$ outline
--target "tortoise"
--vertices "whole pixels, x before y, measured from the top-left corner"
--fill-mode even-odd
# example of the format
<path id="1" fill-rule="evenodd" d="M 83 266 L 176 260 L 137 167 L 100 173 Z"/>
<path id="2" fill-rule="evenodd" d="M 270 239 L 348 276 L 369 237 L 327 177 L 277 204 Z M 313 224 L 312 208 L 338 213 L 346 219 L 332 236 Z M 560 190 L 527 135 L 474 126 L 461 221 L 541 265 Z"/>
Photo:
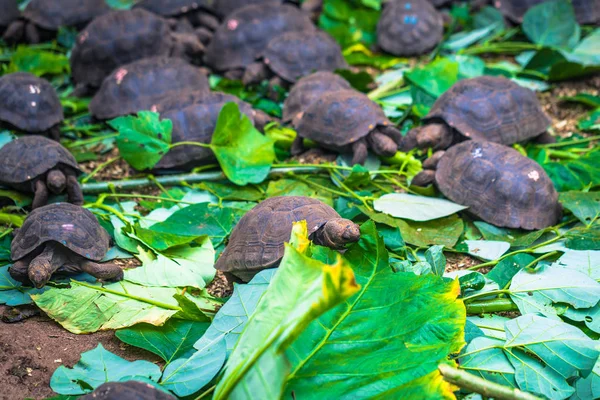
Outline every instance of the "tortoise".
<path id="1" fill-rule="evenodd" d="M 123 382 L 108 382 L 103 384 L 96 388 L 93 392 L 80 397 L 79 400 L 175 400 L 176 398 L 164 391 L 160 390 L 153 386 L 147 383 L 136 381 L 127 381 Z"/>
<path id="2" fill-rule="evenodd" d="M 500 10 L 503 15 L 511 21 L 517 23 L 522 23 L 524 15 L 532 7 L 542 3 L 547 0 L 494 0 L 493 5 Z M 571 4 L 573 5 L 574 10 L 577 21 L 581 24 L 598 24 L 600 21 L 600 0 L 572 0 Z"/>
<path id="3" fill-rule="evenodd" d="M 169 22 L 165 19 L 143 9 L 113 11 L 97 18 L 93 21 L 77 36 L 76 43 L 72 50 L 70 61 L 73 79 L 78 84 L 74 94 L 79 95 L 85 94 L 91 88 L 97 88 L 108 75 L 118 67 L 150 56 L 173 56 L 193 60 L 203 55 L 204 47 L 195 35 L 175 33 L 171 31 Z"/>
<path id="4" fill-rule="evenodd" d="M 195 91 L 206 92 L 210 90 L 207 76 L 198 68 L 193 66 L 180 58 L 166 57 L 162 56 L 145 58 L 119 67 L 103 81 L 102 85 L 93 98 L 89 106 L 90 112 L 95 118 L 105 120 L 124 115 L 133 114 L 143 110 L 151 110 L 165 97 L 187 91 Z"/>
<path id="5" fill-rule="evenodd" d="M 442 14 L 435 9 L 432 4 L 427 1 L 401 0 L 393 0 L 385 4 L 377 26 L 377 40 L 379 47 L 385 51 L 396 56 L 412 56 L 424 54 L 433 49 L 440 43 L 443 37 L 444 27 Z"/>
<path id="6" fill-rule="evenodd" d="M 436 101 L 428 115 L 424 118 L 425 126 L 413 129 L 404 138 L 400 146 L 401 150 L 407 151 L 415 147 L 423 148 L 432 147 L 436 150 L 447 148 L 456 142 L 468 139 L 486 140 L 507 145 L 534 139 L 540 142 L 549 142 L 554 140 L 546 131 L 551 122 L 544 112 L 534 92 L 504 77 L 483 76 L 458 81 Z"/>
<path id="7" fill-rule="evenodd" d="M 322 95 L 329 92 L 351 89 L 351 85 L 343 78 L 339 75 L 326 71 L 311 74 L 297 81 L 290 91 L 284 103 L 282 122 L 287 123 L 292 122 L 292 126 L 297 126 L 306 108 Z"/>
<path id="8" fill-rule="evenodd" d="M 362 164 L 366 161 L 369 146 L 377 155 L 390 157 L 395 154 L 402 137 L 401 133 L 389 121 L 380 107 L 365 95 L 355 90 L 340 90 L 322 95 L 307 108 L 297 126 L 297 136 L 292 146 L 291 153 L 297 155 L 303 151 L 303 138 L 309 139 L 328 149 L 342 153 L 353 152 L 352 164 Z"/>
<path id="9" fill-rule="evenodd" d="M 262 60 L 249 65 L 246 69 L 242 80 L 245 85 L 259 83 L 265 79 L 271 78 L 271 85 L 286 86 L 288 82 L 294 83 L 300 78 L 316 71 L 334 71 L 338 69 L 347 69 L 348 65 L 345 60 L 339 45 L 333 38 L 323 31 L 313 30 L 307 32 L 299 31 L 286 32 L 273 38 L 269 43 L 261 56 Z"/>
<path id="10" fill-rule="evenodd" d="M 13 140 L 0 148 L 0 183 L 20 191 L 34 193 L 34 199 L 32 205 L 33 210 L 47 204 L 49 192 L 56 194 L 62 193 L 66 190 L 70 202 L 79 205 L 83 205 L 83 196 L 77 178 L 81 171 L 75 159 L 71 153 L 57 142 L 40 135 L 29 135 Z"/>
<path id="11" fill-rule="evenodd" d="M 18 0 L 0 0 L 0 34 L 4 34 L 5 29 L 11 25 L 15 21 L 20 17 L 20 11 L 18 7 Z"/>
<path id="12" fill-rule="evenodd" d="M 224 272 L 228 279 L 237 280 L 248 282 L 261 270 L 277 267 L 282 259 L 284 252 L 284 243 L 290 240 L 293 223 L 302 220 L 306 220 L 309 237 L 316 244 L 329 247 L 336 250 L 343 250 L 346 244 L 358 241 L 360 237 L 360 230 L 358 225 L 349 220 L 341 218 L 335 210 L 321 201 L 312 198 L 300 196 L 282 196 L 266 199 L 243 216 L 233 230 L 228 244 L 215 265 L 216 269 Z"/>
<path id="13" fill-rule="evenodd" d="M 111 9 L 104 0 L 31 0 L 25 8 L 22 14 L 23 19 L 17 20 L 10 25 L 5 34 L 4 38 L 7 42 L 12 43 L 26 39 L 28 43 L 36 44 L 42 41 L 51 39 L 61 27 L 73 27 L 80 29 L 84 27 L 93 19 L 110 11 Z"/>
<path id="14" fill-rule="evenodd" d="M 308 31 L 316 29 L 309 17 L 297 8 L 287 4 L 281 5 L 268 3 L 249 5 L 239 9 L 230 14 L 217 29 L 206 51 L 205 58 L 206 65 L 215 71 L 223 73 L 227 79 L 241 79 L 245 68 L 257 60 L 263 53 L 271 39 L 289 31 Z"/>
<path id="15" fill-rule="evenodd" d="M 67 203 L 55 203 L 38 208 L 32 211 L 25 220 L 22 227 L 18 230 L 11 244 L 11 258 L 15 261 L 9 271 L 12 278 L 26 285 L 32 284 L 37 288 L 43 287 L 55 272 L 69 274 L 85 272 L 99 279 L 106 280 L 122 280 L 124 271 L 117 265 L 109 263 L 99 263 L 105 256 L 109 248 L 109 235 L 100 225 L 94 214 L 80 206 Z"/>
<path id="16" fill-rule="evenodd" d="M 55 90 L 49 82 L 32 74 L 21 72 L 17 72 L 0 77 L 0 121 L 17 130 L 27 133 L 34 133 L 47 135 L 58 141 L 60 137 L 60 124 L 64 118 L 63 109 L 59 98 Z"/>
<path id="17" fill-rule="evenodd" d="M 558 194 L 549 177 L 541 166 L 512 148 L 496 143 L 477 140 L 469 140 L 456 145 L 444 152 L 438 160 L 437 165 L 431 165 L 429 169 L 423 171 L 413 179 L 412 185 L 424 186 L 434 181 L 439 190 L 450 200 L 469 207 L 471 213 L 486 222 L 501 227 L 537 230 L 555 225 L 561 218 L 562 209 L 558 201 Z"/>

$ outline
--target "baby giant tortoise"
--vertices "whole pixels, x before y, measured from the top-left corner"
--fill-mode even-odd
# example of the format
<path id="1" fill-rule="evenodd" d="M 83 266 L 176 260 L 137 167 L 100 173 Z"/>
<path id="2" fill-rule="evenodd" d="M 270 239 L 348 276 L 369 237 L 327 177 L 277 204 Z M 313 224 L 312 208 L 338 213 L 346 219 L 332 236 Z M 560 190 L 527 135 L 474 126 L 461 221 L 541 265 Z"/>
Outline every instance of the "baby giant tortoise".
<path id="1" fill-rule="evenodd" d="M 110 119 L 144 110 L 153 110 L 162 98 L 187 91 L 202 91 L 208 93 L 210 89 L 207 77 L 199 68 L 193 66 L 182 59 L 170 57 L 150 57 L 119 67 L 109 76 L 105 79 L 89 106 L 91 115 L 99 119 Z"/>
<path id="2" fill-rule="evenodd" d="M 282 122 L 287 123 L 291 122 L 296 128 L 306 109 L 315 101 L 325 93 L 341 90 L 351 89 L 351 85 L 343 78 L 339 75 L 327 71 L 323 72 L 317 72 L 300 79 L 291 89 L 284 103 Z"/>
<path id="3" fill-rule="evenodd" d="M 32 208 L 37 208 L 47 204 L 49 192 L 56 194 L 62 193 L 66 190 L 70 202 L 79 205 L 83 204 L 83 194 L 76 178 L 81 172 L 75 159 L 71 153 L 57 142 L 42 136 L 34 135 L 28 135 L 12 141 L 0 148 L 0 183 L 24 192 L 34 193 Z"/>
<path id="4" fill-rule="evenodd" d="M 44 286 L 55 272 L 70 274 L 85 272 L 99 279 L 106 280 L 122 280 L 124 271 L 117 265 L 108 263 L 98 263 L 106 254 L 109 248 L 109 235 L 100 225 L 94 215 L 89 211 L 79 206 L 68 203 L 55 203 L 33 210 L 28 216 L 14 238 L 11 244 L 11 256 L 14 262 L 9 271 L 12 278 L 22 283 L 40 288 Z"/>
<path id="5" fill-rule="evenodd" d="M 20 41 L 24 38 L 30 43 L 35 44 L 45 40 L 50 40 L 61 27 L 73 27 L 81 29 L 96 17 L 105 14 L 111 10 L 104 0 L 30 0 L 25 8 L 22 14 L 24 20 L 15 21 L 7 30 L 4 36 L 5 41 L 12 43 Z"/>
<path id="6" fill-rule="evenodd" d="M 413 184 L 424 185 L 434 181 L 439 190 L 450 200 L 469 207 L 468 211 L 484 221 L 500 227 L 519 228 L 530 230 L 539 230 L 556 224 L 560 220 L 562 210 L 558 200 L 558 194 L 549 177 L 540 165 L 511 148 L 492 142 L 469 140 L 453 146 L 442 155 L 436 165 L 432 165 L 436 170 L 424 170 L 413 179 Z"/>
<path id="7" fill-rule="evenodd" d="M 79 398 L 79 400 L 175 400 L 176 398 L 164 391 L 158 389 L 148 383 L 135 381 L 127 381 L 123 382 L 108 382 L 101 385 L 92 392 Z"/>
<path id="8" fill-rule="evenodd" d="M 424 54 L 436 47 L 442 41 L 444 27 L 442 15 L 428 1 L 420 0 L 392 0 L 386 3 L 377 26 L 377 36 L 378 44 L 384 51 L 397 56 L 411 56 Z"/>
<path id="9" fill-rule="evenodd" d="M 0 77 L 0 121 L 6 123 L 11 127 L 26 133 L 35 133 L 47 135 L 58 141 L 60 137 L 60 130 L 59 125 L 64 119 L 63 109 L 59 98 L 55 90 L 50 83 L 29 73 L 18 72 Z"/>
<path id="10" fill-rule="evenodd" d="M 534 6 L 542 3 L 547 0 L 494 0 L 494 4 L 502 13 L 505 17 L 514 22 L 518 23 L 522 23 L 524 16 L 529 9 Z M 598 24 L 600 21 L 600 0 L 572 0 L 571 5 L 572 3 L 577 21 L 581 24 Z"/>
<path id="11" fill-rule="evenodd" d="M 181 34 L 172 32 L 168 21 L 148 11 L 142 9 L 114 11 L 97 18 L 88 25 L 78 36 L 70 60 L 73 79 L 77 84 L 76 95 L 83 95 L 91 88 L 98 88 L 105 78 L 118 67 L 146 57 L 159 56 L 173 56 L 195 60 L 203 54 L 204 48 L 202 44 L 194 34 Z"/>
<path id="12" fill-rule="evenodd" d="M 11 25 L 15 21 L 20 17 L 20 13 L 17 0 L 0 0 L 0 34 L 4 34 L 5 29 Z"/>
<path id="13" fill-rule="evenodd" d="M 456 83 L 435 102 L 429 114 L 424 118 L 425 126 L 411 130 L 405 137 L 400 146 L 404 152 L 416 147 L 423 148 L 445 149 L 457 142 L 467 139 L 485 140 L 507 145 L 525 141 L 535 138 L 542 142 L 552 141 L 552 137 L 545 132 L 551 121 L 544 113 L 534 92 L 504 77 L 481 76 L 476 78 L 462 80 Z"/>
<path id="14" fill-rule="evenodd" d="M 341 218 L 337 212 L 332 208 L 318 200 L 307 197 L 296 196 L 273 197 L 265 200 L 244 215 L 232 232 L 227 246 L 215 265 L 216 269 L 224 272 L 229 276 L 248 283 L 260 270 L 277 267 L 284 254 L 284 242 L 289 242 L 294 222 L 306 220 L 309 237 L 316 244 L 329 247 L 338 250 L 343 250 L 346 244 L 358 241 L 360 237 L 360 231 L 358 225 L 349 220 Z"/>
<path id="15" fill-rule="evenodd" d="M 402 135 L 388 120 L 380 106 L 375 103 L 365 95 L 355 90 L 341 90 L 339 91 L 326 93 L 308 107 L 304 113 L 297 127 L 298 134 L 291 150 L 293 156 L 303 152 L 303 138 L 309 139 L 328 149 L 343 153 L 353 153 L 352 164 L 362 164 L 366 161 L 369 146 L 377 155 L 392 157 L 397 151 Z"/>
<path id="16" fill-rule="evenodd" d="M 271 85 L 285 86 L 289 83 L 294 83 L 300 78 L 317 71 L 334 71 L 338 69 L 346 69 L 348 65 L 345 60 L 339 45 L 333 38 L 323 31 L 315 30 L 307 32 L 297 31 L 286 32 L 273 38 L 262 54 L 262 61 L 251 64 L 246 68 L 243 78 L 244 85 L 259 83 L 265 79 L 271 78 Z"/>

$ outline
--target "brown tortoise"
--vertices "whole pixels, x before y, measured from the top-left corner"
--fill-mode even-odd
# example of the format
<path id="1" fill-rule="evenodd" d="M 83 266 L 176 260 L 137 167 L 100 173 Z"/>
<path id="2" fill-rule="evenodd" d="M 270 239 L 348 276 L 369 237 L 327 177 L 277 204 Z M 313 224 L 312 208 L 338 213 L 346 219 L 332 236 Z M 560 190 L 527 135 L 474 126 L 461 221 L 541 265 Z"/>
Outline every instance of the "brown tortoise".
<path id="1" fill-rule="evenodd" d="M 0 0 L 0 34 L 4 34 L 5 29 L 8 27 L 20 17 L 20 13 L 17 0 Z"/>
<path id="2" fill-rule="evenodd" d="M 385 4 L 377 26 L 377 38 L 378 44 L 384 51 L 397 56 L 411 56 L 423 54 L 435 48 L 442 41 L 444 28 L 443 17 L 428 1 L 418 0 L 391 0 Z"/>
<path id="3" fill-rule="evenodd" d="M 250 281 L 257 273 L 265 269 L 277 267 L 284 254 L 284 242 L 289 242 L 294 222 L 306 220 L 309 237 L 316 244 L 339 250 L 344 249 L 346 244 L 358 241 L 360 237 L 360 231 L 358 225 L 349 220 L 341 218 L 337 212 L 332 208 L 318 200 L 307 197 L 297 196 L 269 197 L 244 215 L 233 230 L 228 244 L 215 265 L 216 269 L 225 272 L 228 277 L 246 282 Z"/>
<path id="4" fill-rule="evenodd" d="M 424 170 L 413 179 L 413 184 L 422 186 L 434 181 L 439 190 L 450 200 L 469 207 L 468 211 L 484 221 L 500 227 L 519 228 L 530 230 L 538 230 L 557 224 L 561 217 L 562 209 L 558 200 L 558 194 L 549 177 L 540 165 L 511 148 L 492 142 L 473 140 L 460 143 L 443 152 L 436 165 L 430 165 L 434 169 Z"/>
<path id="5" fill-rule="evenodd" d="M 551 122 L 544 112 L 534 92 L 504 77 L 481 76 L 476 78 L 462 80 L 456 83 L 435 102 L 428 115 L 424 118 L 425 126 L 413 129 L 403 139 L 400 147 L 404 152 L 416 147 L 423 148 L 446 149 L 453 144 L 466 139 L 485 140 L 507 145 L 530 140 L 535 138 L 542 143 L 554 140 L 546 131 Z"/>
<path id="6" fill-rule="evenodd" d="M 94 215 L 89 211 L 79 206 L 68 203 L 56 203 L 35 209 L 28 216 L 21 227 L 17 232 L 11 244 L 11 258 L 15 261 L 9 271 L 12 278 L 26 285 L 32 284 L 38 288 L 43 287 L 55 272 L 69 274 L 85 272 L 99 279 L 106 280 L 122 280 L 124 271 L 117 265 L 108 263 L 99 263 L 105 256 L 109 248 L 109 235 L 100 225 Z"/>
<path id="7" fill-rule="evenodd" d="M 20 131 L 47 135 L 58 141 L 60 137 L 60 129 L 59 125 L 64 119 L 63 109 L 59 98 L 55 90 L 49 82 L 28 73 L 17 72 L 0 77 L 0 122 L 3 122 Z"/>
<path id="8" fill-rule="evenodd" d="M 81 397 L 79 397 L 79 400 L 176 400 L 176 398 L 164 391 L 158 389 L 148 383 L 135 381 L 126 381 L 124 382 L 108 382 L 101 385 L 92 392 Z"/>
<path id="9" fill-rule="evenodd" d="M 92 100 L 89 106 L 90 112 L 97 119 L 110 119 L 144 110 L 156 110 L 157 105 L 163 98 L 187 91 L 196 91 L 208 93 L 210 89 L 208 79 L 204 73 L 198 68 L 193 66 L 182 59 L 171 57 L 151 57 L 118 67 L 115 71 L 103 81 L 102 85 Z"/>
<path id="10" fill-rule="evenodd" d="M 292 154 L 297 155 L 303 151 L 303 139 L 309 139 L 328 149 L 343 153 L 353 153 L 352 164 L 362 164 L 366 161 L 369 147 L 378 155 L 390 157 L 395 154 L 402 137 L 401 133 L 388 120 L 380 106 L 361 93 L 354 90 L 341 90 L 324 94 L 308 107 L 301 118 L 297 128 L 298 135 L 292 147 Z"/>
<path id="11" fill-rule="evenodd" d="M 493 5 L 500 10 L 505 17 L 514 22 L 518 23 L 522 23 L 524 16 L 529 9 L 534 6 L 542 3 L 547 0 L 494 0 Z M 572 3 L 577 21 L 581 24 L 598 24 L 600 21 L 600 0 L 572 0 Z"/>
<path id="12" fill-rule="evenodd" d="M 70 202 L 82 206 L 84 199 L 77 177 L 81 172 L 75 159 L 71 153 L 57 142 L 42 136 L 34 135 L 29 135 L 13 140 L 0 148 L 0 183 L 24 192 L 34 193 L 32 208 L 37 208 L 47 204 L 49 193 L 60 194 L 66 190 Z"/>

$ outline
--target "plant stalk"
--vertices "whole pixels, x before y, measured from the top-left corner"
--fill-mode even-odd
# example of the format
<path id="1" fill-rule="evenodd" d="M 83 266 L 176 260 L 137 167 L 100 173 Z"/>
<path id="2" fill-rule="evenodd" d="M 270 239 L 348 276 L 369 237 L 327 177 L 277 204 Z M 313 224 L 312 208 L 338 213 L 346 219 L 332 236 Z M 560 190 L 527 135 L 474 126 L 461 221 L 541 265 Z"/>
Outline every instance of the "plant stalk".
<path id="1" fill-rule="evenodd" d="M 487 313 L 499 312 L 518 311 L 517 305 L 508 298 L 499 298 L 493 300 L 474 302 L 465 304 L 466 310 L 468 315 L 473 315 Z"/>

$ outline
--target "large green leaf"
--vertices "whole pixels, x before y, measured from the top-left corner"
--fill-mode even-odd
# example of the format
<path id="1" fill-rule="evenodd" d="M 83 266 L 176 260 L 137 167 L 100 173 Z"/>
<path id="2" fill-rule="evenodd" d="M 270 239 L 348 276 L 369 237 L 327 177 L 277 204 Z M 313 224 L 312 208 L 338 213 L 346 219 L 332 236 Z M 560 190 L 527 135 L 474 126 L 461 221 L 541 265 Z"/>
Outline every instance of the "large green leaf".
<path id="1" fill-rule="evenodd" d="M 463 329 L 465 322 L 465 308 L 457 297 L 459 293 L 458 281 L 448 281 L 432 275 L 418 276 L 411 273 L 394 273 L 390 268 L 383 240 L 377 234 L 374 223 L 368 222 L 361 227 L 361 240 L 350 247 L 345 256 L 354 269 L 357 281 L 362 289 L 347 301 L 313 322 L 287 352 L 293 368 L 285 391 L 303 399 L 332 398 L 453 398 L 451 387 L 440 378 L 436 365 L 446 360 L 448 354 L 458 351 L 463 344 Z"/>
<path id="2" fill-rule="evenodd" d="M 600 251 L 584 251 L 570 250 L 565 252 L 553 265 L 569 269 L 575 270 L 587 275 L 598 282 L 600 279 Z"/>
<path id="3" fill-rule="evenodd" d="M 22 284 L 12 279 L 8 271 L 10 266 L 0 267 L 0 304 L 5 304 L 9 306 L 17 306 L 32 303 L 31 295 L 39 294 L 44 292 L 47 288 L 39 289 L 22 286 Z"/>
<path id="4" fill-rule="evenodd" d="M 275 159 L 274 140 L 262 135 L 253 125 L 249 118 L 240 112 L 237 104 L 232 102 L 224 105 L 219 115 L 210 146 L 218 160 L 225 174 L 230 181 L 238 185 L 245 185 L 249 183 L 260 183 L 266 178 Z"/>
<path id="5" fill-rule="evenodd" d="M 17 72 L 27 72 L 38 76 L 49 75 L 56 75 L 70 72 L 69 59 L 65 54 L 28 46 L 20 45 L 12 55 L 6 73 Z"/>
<path id="6" fill-rule="evenodd" d="M 598 360 L 595 365 L 592 372 L 588 377 L 583 379 L 579 379 L 575 384 L 576 393 L 569 399 L 574 400 L 581 400 L 596 399 L 600 398 L 600 360 Z"/>
<path id="7" fill-rule="evenodd" d="M 561 193 L 559 199 L 563 206 L 570 211 L 584 224 L 590 224 L 596 217 L 600 216 L 600 193 L 596 192 L 567 192 L 565 193 Z"/>
<path id="8" fill-rule="evenodd" d="M 468 208 L 444 199 L 433 198 L 402 193 L 393 193 L 384 195 L 374 201 L 373 204 L 375 210 L 385 213 L 397 218 L 407 219 L 415 221 L 428 221 L 437 219 L 451 215 Z"/>
<path id="9" fill-rule="evenodd" d="M 600 223 L 597 221 L 588 226 L 582 225 L 576 226 L 565 233 L 566 240 L 565 245 L 567 248 L 577 250 L 600 250 Z"/>
<path id="10" fill-rule="evenodd" d="M 413 100 L 413 110 L 418 116 L 422 116 L 426 115 L 436 99 L 458 81 L 459 64 L 446 58 L 440 58 L 423 67 L 415 69 L 405 74 L 405 78 L 411 83 L 411 92 Z"/>
<path id="11" fill-rule="evenodd" d="M 579 42 L 580 34 L 580 29 L 575 17 L 573 6 L 568 0 L 551 0 L 532 7 L 528 10 L 523 19 L 522 27 L 524 32 L 532 42 L 544 46 L 567 48 L 573 47 Z"/>
<path id="12" fill-rule="evenodd" d="M 460 368 L 464 369 L 485 379 L 507 386 L 516 387 L 515 374 L 515 370 L 502 349 L 505 340 L 501 340 L 485 336 L 474 338 L 466 347 L 463 351 L 463 355 L 460 358 Z"/>
<path id="13" fill-rule="evenodd" d="M 261 298 L 255 311 L 248 321 L 225 367 L 224 372 L 216 387 L 214 399 L 244 399 L 250 394 L 257 398 L 275 398 L 281 396 L 285 379 L 286 362 L 284 352 L 311 322 L 355 293 L 359 289 L 350 265 L 339 257 L 335 265 L 328 265 L 305 255 L 309 248 L 306 222 L 295 223 L 292 235 L 292 245 L 287 244 L 281 263 L 267 290 Z"/>
<path id="14" fill-rule="evenodd" d="M 50 383 L 51 388 L 57 393 L 65 395 L 81 395 L 92 391 L 104 383 L 109 382 L 124 380 L 149 379 L 153 381 L 157 381 L 161 375 L 160 368 L 156 365 L 150 362 L 142 360 L 130 362 L 115 355 L 104 349 L 102 345 L 98 344 L 97 348 L 81 354 L 81 360 L 71 369 L 64 366 L 59 366 L 52 376 Z"/>

